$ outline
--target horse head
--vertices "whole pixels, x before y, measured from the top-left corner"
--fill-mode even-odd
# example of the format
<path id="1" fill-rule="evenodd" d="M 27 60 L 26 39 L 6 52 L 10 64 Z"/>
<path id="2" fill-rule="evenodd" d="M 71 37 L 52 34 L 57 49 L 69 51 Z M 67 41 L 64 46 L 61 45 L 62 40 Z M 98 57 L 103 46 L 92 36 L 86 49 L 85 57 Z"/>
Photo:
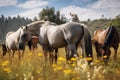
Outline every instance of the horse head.
<path id="1" fill-rule="evenodd" d="M 72 22 L 80 22 L 78 17 L 77 14 L 74 14 L 70 13 L 71 18 Z"/>
<path id="2" fill-rule="evenodd" d="M 7 53 L 7 50 L 5 42 L 3 42 L 2 44 L 2 48 L 3 54 L 2 52 L 3 56 Z"/>

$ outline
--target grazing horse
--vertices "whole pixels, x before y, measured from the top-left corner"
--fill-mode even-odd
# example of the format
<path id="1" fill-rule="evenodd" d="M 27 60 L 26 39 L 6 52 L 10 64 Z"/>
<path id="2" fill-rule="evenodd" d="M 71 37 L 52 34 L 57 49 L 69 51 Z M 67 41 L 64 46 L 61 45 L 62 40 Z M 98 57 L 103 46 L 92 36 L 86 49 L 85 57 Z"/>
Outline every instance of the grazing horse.
<path id="1" fill-rule="evenodd" d="M 40 35 L 39 36 L 39 41 L 43 48 L 43 52 L 45 56 L 45 60 L 47 60 L 47 52 L 50 51 L 54 51 L 52 50 L 60 48 L 65 47 L 67 46 L 67 50 L 68 50 L 66 54 L 68 60 L 69 60 L 73 57 L 78 57 L 77 48 L 77 47 L 83 36 L 84 35 L 86 56 L 88 57 L 92 57 L 92 50 L 91 37 L 89 32 L 85 25 L 79 23 L 71 22 L 66 23 L 61 25 L 54 25 L 54 23 L 46 21 L 38 21 L 27 25 L 28 29 L 28 31 L 32 32 L 32 34 Z M 21 38 L 19 38 L 19 41 L 21 41 Z"/>
<path id="2" fill-rule="evenodd" d="M 117 29 L 113 26 L 109 27 L 107 29 L 103 30 L 96 30 L 93 35 L 93 39 L 92 40 L 95 45 L 96 50 L 97 54 L 97 57 L 99 57 L 103 55 L 103 57 L 106 56 L 105 58 L 107 59 L 104 59 L 105 61 L 106 62 L 109 58 L 111 54 L 110 47 L 113 47 L 115 52 L 114 57 L 115 60 L 117 56 L 117 52 L 119 45 L 119 35 Z"/>
<path id="3" fill-rule="evenodd" d="M 84 55 L 85 51 L 84 47 L 85 49 L 84 44 L 85 46 L 84 42 L 84 38 L 82 38 L 82 39 L 79 44 L 80 45 L 78 45 L 81 50 L 82 57 L 85 57 L 85 53 Z M 78 14 L 74 14 L 70 13 L 71 18 L 72 22 L 76 22 L 80 23 L 80 21 L 77 15 Z M 83 37 L 84 37 L 84 36 L 83 35 Z"/>
<path id="4" fill-rule="evenodd" d="M 5 40 L 5 43 L 2 45 L 2 49 L 3 49 L 3 56 L 6 54 L 7 51 L 11 51 L 12 52 L 12 55 L 14 57 L 14 53 L 15 53 L 15 51 L 17 51 L 18 50 L 19 51 L 20 50 L 20 48 L 18 47 L 19 39 L 21 36 L 20 35 L 23 34 L 23 31 L 25 33 L 26 27 L 25 26 L 20 27 L 16 32 L 8 32 L 6 36 L 6 40 Z M 25 42 L 27 42 L 28 39 L 24 39 L 24 46 L 23 45 L 21 49 L 23 50 L 23 52 L 22 52 L 22 57 L 24 55 L 24 50 L 25 50 Z M 20 52 L 19 52 L 19 60 L 20 60 Z M 24 36 L 29 36 L 29 35 L 24 35 Z M 26 32 L 27 33 L 27 32 Z M 20 46 L 21 47 L 21 46 Z M 10 55 L 10 54 L 9 55 Z"/>

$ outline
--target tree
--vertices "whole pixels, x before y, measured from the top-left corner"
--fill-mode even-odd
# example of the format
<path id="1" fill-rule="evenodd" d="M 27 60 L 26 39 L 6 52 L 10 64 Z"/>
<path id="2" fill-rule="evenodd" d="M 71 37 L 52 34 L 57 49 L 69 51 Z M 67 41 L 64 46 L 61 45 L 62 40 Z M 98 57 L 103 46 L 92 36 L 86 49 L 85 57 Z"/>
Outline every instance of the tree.
<path id="1" fill-rule="evenodd" d="M 37 17 L 35 16 L 33 19 L 33 21 L 38 21 Z"/>
<path id="2" fill-rule="evenodd" d="M 60 11 L 56 11 L 55 13 L 55 8 L 54 7 L 48 8 L 50 7 L 46 7 L 46 8 L 42 10 L 39 14 L 39 19 L 42 20 L 48 21 L 46 20 L 57 23 L 57 24 L 61 24 L 66 22 L 62 20 L 64 19 L 59 18 L 62 17 L 60 15 Z"/>

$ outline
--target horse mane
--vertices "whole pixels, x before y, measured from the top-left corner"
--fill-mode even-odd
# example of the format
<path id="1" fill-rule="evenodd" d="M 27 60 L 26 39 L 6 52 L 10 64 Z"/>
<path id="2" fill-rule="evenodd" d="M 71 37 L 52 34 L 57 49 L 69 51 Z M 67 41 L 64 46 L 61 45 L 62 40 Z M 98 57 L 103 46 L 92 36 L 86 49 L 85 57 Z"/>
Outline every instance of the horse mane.
<path id="1" fill-rule="evenodd" d="M 36 21 L 34 22 L 33 22 L 27 25 L 28 27 L 41 24 L 45 23 L 47 21 Z"/>
<path id="2" fill-rule="evenodd" d="M 119 38 L 119 35 L 116 28 L 113 26 L 108 27 L 107 31 L 108 30 L 106 34 L 106 38 L 105 38 L 104 45 L 102 46 L 103 49 L 106 47 L 106 45 L 110 45 L 112 43 L 114 35 L 118 36 L 118 38 Z M 119 40 L 119 39 L 118 40 Z"/>

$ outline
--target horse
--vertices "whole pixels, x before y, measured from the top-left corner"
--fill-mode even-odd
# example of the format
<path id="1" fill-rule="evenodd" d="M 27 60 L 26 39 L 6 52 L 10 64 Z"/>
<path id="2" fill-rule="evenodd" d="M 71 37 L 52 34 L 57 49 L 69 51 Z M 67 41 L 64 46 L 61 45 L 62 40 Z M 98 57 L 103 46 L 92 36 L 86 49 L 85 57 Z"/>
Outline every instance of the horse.
<path id="1" fill-rule="evenodd" d="M 84 35 L 86 56 L 88 57 L 92 57 L 92 50 L 91 37 L 89 32 L 85 25 L 78 23 L 72 22 L 68 22 L 64 24 L 60 25 L 55 25 L 55 23 L 47 21 L 37 21 L 27 25 L 28 31 L 32 32 L 32 34 L 40 35 L 39 36 L 39 42 L 43 49 L 43 52 L 45 56 L 45 61 L 47 61 L 47 53 L 48 51 L 52 51 L 59 48 L 66 47 L 67 45 L 67 50 L 68 50 L 66 54 L 67 59 L 69 60 L 73 57 L 78 57 L 77 48 L 77 47 L 83 36 Z M 20 41 L 23 39 L 19 38 L 19 42 Z"/>
<path id="2" fill-rule="evenodd" d="M 79 18 L 78 18 L 77 14 L 74 14 L 70 13 L 71 18 L 72 22 L 80 22 Z"/>
<path id="3" fill-rule="evenodd" d="M 84 52 L 85 54 L 85 50 L 84 47 L 85 49 L 84 44 L 85 46 L 84 42 L 84 38 L 82 38 L 82 39 L 78 46 L 79 46 L 79 47 L 81 51 L 82 57 L 85 57 Z M 76 22 L 80 23 L 80 21 L 77 15 L 78 14 L 74 14 L 70 13 L 71 19 L 72 22 Z M 86 27 L 87 27 L 87 26 L 86 25 Z M 83 37 L 84 37 L 84 36 L 83 35 Z"/>
<path id="4" fill-rule="evenodd" d="M 16 32 L 8 32 L 6 36 L 6 39 L 4 44 L 2 44 L 3 53 L 3 57 L 8 51 L 12 51 L 11 52 L 10 54 L 9 52 L 9 58 L 11 53 L 12 55 L 13 58 L 14 56 L 15 51 L 20 51 L 20 49 L 22 49 L 22 56 L 23 58 L 25 47 L 25 41 L 26 43 L 28 39 L 26 38 L 27 39 L 23 39 L 24 43 L 24 46 L 23 47 L 19 46 L 22 48 L 19 48 L 18 45 L 19 39 L 21 36 L 19 35 L 23 34 L 23 30 L 25 34 L 26 33 L 28 32 L 25 32 L 26 27 L 24 26 L 20 27 Z M 19 61 L 20 59 L 20 52 L 19 53 Z M 25 35 L 24 33 L 24 36 L 28 36 L 30 35 Z"/>
<path id="5" fill-rule="evenodd" d="M 108 27 L 107 29 L 103 30 L 99 29 L 95 31 L 94 32 L 92 41 L 95 45 L 96 53 L 97 51 L 97 56 L 98 58 L 102 56 L 103 56 L 105 62 L 107 62 L 108 61 L 111 54 L 110 47 L 113 47 L 114 49 L 114 60 L 116 60 L 118 47 L 119 47 L 119 39 L 120 41 L 119 36 L 117 29 L 113 26 Z"/>

